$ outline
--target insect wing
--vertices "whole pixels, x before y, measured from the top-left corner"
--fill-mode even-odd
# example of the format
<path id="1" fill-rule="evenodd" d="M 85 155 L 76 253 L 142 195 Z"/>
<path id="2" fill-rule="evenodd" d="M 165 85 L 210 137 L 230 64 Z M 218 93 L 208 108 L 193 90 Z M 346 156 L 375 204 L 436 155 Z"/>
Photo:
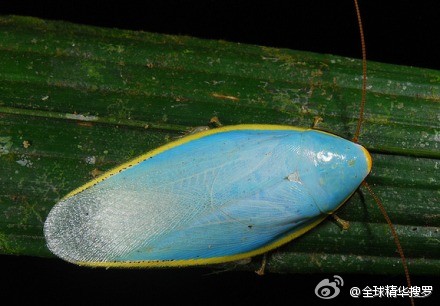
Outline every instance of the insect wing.
<path id="1" fill-rule="evenodd" d="M 135 165 L 79 193 L 60 201 L 50 213 L 45 226 L 45 232 L 49 248 L 60 257 L 72 262 L 83 263 L 91 262 L 176 261 L 229 257 L 259 249 L 292 233 L 324 216 L 313 195 L 313 188 L 304 185 L 301 180 L 289 177 L 300 169 L 305 182 L 319 181 L 312 176 L 321 171 L 312 171 L 316 160 L 304 155 L 303 142 L 305 132 L 294 130 L 233 130 L 226 132 L 219 132 L 174 146 Z M 313 132 L 330 141 L 348 141 L 323 133 Z M 345 199 L 357 186 L 354 181 L 350 190 L 340 199 Z M 330 208 L 340 205 L 340 201 Z M 307 139 L 314 136 L 309 133 Z"/>

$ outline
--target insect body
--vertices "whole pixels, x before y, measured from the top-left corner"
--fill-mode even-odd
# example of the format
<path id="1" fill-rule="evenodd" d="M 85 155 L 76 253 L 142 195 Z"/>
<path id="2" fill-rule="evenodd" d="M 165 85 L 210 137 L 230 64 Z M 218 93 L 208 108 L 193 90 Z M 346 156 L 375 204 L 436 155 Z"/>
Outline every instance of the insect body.
<path id="1" fill-rule="evenodd" d="M 357 188 L 372 168 L 370 154 L 361 146 L 337 136 L 320 131 L 273 125 L 239 125 L 211 130 L 186 137 L 161 147 L 115 169 L 69 194 L 52 209 L 45 223 L 45 234 L 50 250 L 65 260 L 83 265 L 98 266 L 179 266 L 225 262 L 261 254 L 293 239 L 316 225 L 340 206 Z"/>

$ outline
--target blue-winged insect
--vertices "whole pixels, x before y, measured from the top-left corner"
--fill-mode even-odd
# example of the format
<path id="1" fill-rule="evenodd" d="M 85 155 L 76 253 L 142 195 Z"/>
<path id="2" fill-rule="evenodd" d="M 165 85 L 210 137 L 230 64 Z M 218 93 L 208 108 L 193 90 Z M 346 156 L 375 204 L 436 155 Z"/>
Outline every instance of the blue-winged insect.
<path id="1" fill-rule="evenodd" d="M 357 188 L 370 171 L 371 159 L 367 151 L 361 146 L 331 134 L 314 130 L 272 125 L 239 125 L 214 129 L 188 136 L 152 151 L 114 169 L 69 194 L 52 209 L 45 223 L 45 233 L 49 248 L 61 258 L 83 265 L 102 266 L 177 266 L 218 263 L 251 257 L 268 251 L 289 241 L 315 226 L 340 206 Z"/>
<path id="2" fill-rule="evenodd" d="M 366 71 L 365 48 L 359 10 L 355 1 L 359 21 L 363 50 L 363 97 L 359 122 L 353 142 L 319 130 L 273 125 L 243 125 L 223 127 L 191 135 L 165 145 L 125 163 L 71 192 L 58 202 L 51 211 L 45 223 L 44 231 L 49 249 L 59 257 L 79 265 L 110 267 L 152 267 L 187 266 L 227 262 L 262 254 L 283 244 L 311 229 L 331 214 L 352 195 L 370 172 L 372 161 L 366 149 L 356 143 L 361 128 L 366 86 Z"/>

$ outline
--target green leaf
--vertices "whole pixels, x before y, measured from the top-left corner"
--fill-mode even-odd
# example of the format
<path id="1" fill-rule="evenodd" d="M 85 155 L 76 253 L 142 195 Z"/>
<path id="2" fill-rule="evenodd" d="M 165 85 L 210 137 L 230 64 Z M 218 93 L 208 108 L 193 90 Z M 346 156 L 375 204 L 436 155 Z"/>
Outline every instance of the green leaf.
<path id="1" fill-rule="evenodd" d="M 336 56 L 184 37 L 81 26 L 26 17 L 7 16 L 0 19 L 0 253 L 37 256 L 52 256 L 46 247 L 42 231 L 44 221 L 51 208 L 63 195 L 89 181 L 93 176 L 172 140 L 191 128 L 208 124 L 212 117 L 217 116 L 224 125 L 244 123 L 262 123 L 310 126 L 315 115 L 323 118 L 320 128 L 351 139 L 357 122 L 361 93 L 361 61 Z M 438 275 L 440 271 L 440 125 L 440 71 L 369 62 L 366 116 L 360 140 L 373 154 L 374 166 L 368 180 L 382 200 L 399 234 L 412 275 Z M 271 253 L 267 270 L 279 272 L 362 272 L 380 274 L 404 274 L 390 231 L 370 195 L 360 190 L 337 212 L 340 217 L 351 222 L 350 230 L 342 231 L 330 218 L 312 231 Z M 226 265 L 240 269 L 254 269 L 259 260 L 242 266 Z"/>

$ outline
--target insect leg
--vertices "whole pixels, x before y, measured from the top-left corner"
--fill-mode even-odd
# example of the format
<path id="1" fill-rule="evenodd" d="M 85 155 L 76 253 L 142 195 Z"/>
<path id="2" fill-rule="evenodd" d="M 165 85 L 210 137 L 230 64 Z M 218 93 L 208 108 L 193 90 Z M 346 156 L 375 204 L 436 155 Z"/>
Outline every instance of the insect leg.
<path id="1" fill-rule="evenodd" d="M 343 230 L 348 230 L 350 226 L 350 223 L 347 221 L 342 219 L 335 214 L 332 214 L 332 216 L 336 222 L 342 229 Z"/>
<path id="2" fill-rule="evenodd" d="M 263 255 L 262 264 L 261 262 L 261 266 L 257 271 L 256 269 L 255 273 L 261 276 L 264 275 L 267 262 L 267 253 L 264 253 Z"/>

